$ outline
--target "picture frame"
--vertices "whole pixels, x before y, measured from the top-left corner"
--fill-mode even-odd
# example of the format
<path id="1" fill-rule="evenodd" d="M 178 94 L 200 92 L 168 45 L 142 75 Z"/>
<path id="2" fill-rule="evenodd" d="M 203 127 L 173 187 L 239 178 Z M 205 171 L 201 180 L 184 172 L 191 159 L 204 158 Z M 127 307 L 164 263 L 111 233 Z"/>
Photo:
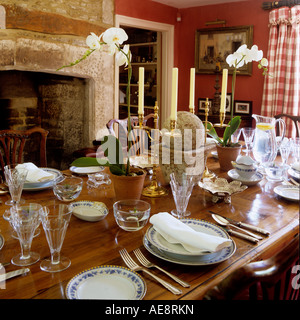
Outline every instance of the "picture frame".
<path id="1" fill-rule="evenodd" d="M 199 98 L 198 101 L 198 112 L 205 112 L 205 108 L 206 98 Z M 209 111 L 211 110 L 212 106 L 212 99 L 208 99 L 208 105 Z"/>
<path id="2" fill-rule="evenodd" d="M 248 115 L 252 113 L 252 101 L 235 101 L 234 104 L 234 114 L 239 115 Z"/>
<path id="3" fill-rule="evenodd" d="M 227 93 L 226 98 L 226 100 L 225 113 L 229 114 L 231 113 L 232 99 L 232 93 Z"/>
<path id="4" fill-rule="evenodd" d="M 234 70 L 226 62 L 226 57 L 230 54 L 234 53 L 241 45 L 246 44 L 250 49 L 253 43 L 253 25 L 247 26 L 228 27 L 216 28 L 208 28 L 196 30 L 195 39 L 195 71 L 199 74 L 215 74 L 217 64 L 221 66 L 221 69 L 227 68 L 230 75 Z M 238 69 L 238 75 L 252 75 L 252 63 L 250 62 Z"/>

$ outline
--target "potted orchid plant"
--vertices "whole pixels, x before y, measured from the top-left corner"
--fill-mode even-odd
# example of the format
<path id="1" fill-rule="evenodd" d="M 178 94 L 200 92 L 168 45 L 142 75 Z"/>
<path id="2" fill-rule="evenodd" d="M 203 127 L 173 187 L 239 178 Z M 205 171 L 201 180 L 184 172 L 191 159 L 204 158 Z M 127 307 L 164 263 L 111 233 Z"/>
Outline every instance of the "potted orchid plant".
<path id="1" fill-rule="evenodd" d="M 267 71 L 268 61 L 266 58 L 263 58 L 263 51 L 258 49 L 257 45 L 253 45 L 250 50 L 245 43 L 238 48 L 236 52 L 227 56 L 226 61 L 229 67 L 233 67 L 232 84 L 231 117 L 230 121 L 228 125 L 224 131 L 223 138 L 220 138 L 216 132 L 215 128 L 209 123 L 207 125 L 208 133 L 217 143 L 217 148 L 219 159 L 222 158 L 221 153 L 221 149 L 224 153 L 223 148 L 230 147 L 230 153 L 233 158 L 223 162 L 221 165 L 225 170 L 232 168 L 231 161 L 236 159 L 236 158 L 240 152 L 241 147 L 239 144 L 231 142 L 231 137 L 234 132 L 239 128 L 241 121 L 241 117 L 239 116 L 233 117 L 233 110 L 235 90 L 236 81 L 237 69 L 250 62 L 254 61 L 258 62 L 258 68 L 263 70 L 263 75 L 268 75 Z M 233 152 L 233 149 L 236 149 L 236 152 Z"/>
<path id="2" fill-rule="evenodd" d="M 112 135 L 109 135 L 104 137 L 101 143 L 101 147 L 104 151 L 105 159 L 89 157 L 82 157 L 73 161 L 71 165 L 80 167 L 87 166 L 98 166 L 96 165 L 108 166 L 112 175 L 113 180 L 119 177 L 123 182 L 123 178 L 130 178 L 131 188 L 123 187 L 121 182 L 114 183 L 115 192 L 123 191 L 127 192 L 124 197 L 139 198 L 142 191 L 143 186 L 146 173 L 140 169 L 137 170 L 130 167 L 130 157 L 127 155 L 127 163 L 125 166 L 121 143 L 118 138 Z M 125 29 L 112 27 L 103 32 L 99 37 L 95 33 L 91 33 L 86 39 L 86 43 L 89 48 L 80 59 L 73 62 L 58 69 L 74 66 L 87 58 L 96 51 L 104 50 L 110 55 L 115 55 L 116 65 L 120 66 L 124 65 L 128 72 L 128 80 L 126 90 L 128 117 L 128 137 L 130 137 L 130 133 L 132 129 L 130 114 L 130 84 L 132 75 L 131 58 L 131 54 L 128 43 L 123 46 L 123 44 L 128 38 L 128 36 L 124 30 Z M 137 192 L 133 194 L 134 188 L 134 179 L 138 183 L 137 188 Z M 130 150 L 131 142 L 128 138 L 128 150 Z M 123 183 L 128 184 L 128 180 Z"/>
<path id="3" fill-rule="evenodd" d="M 131 60 L 131 53 L 128 44 L 121 46 L 129 37 L 124 30 L 125 29 L 112 27 L 108 29 L 99 36 L 92 32 L 86 39 L 86 43 L 89 48 L 80 59 L 73 62 L 58 69 L 59 70 L 67 67 L 71 67 L 79 63 L 87 58 L 96 51 L 105 50 L 110 55 L 115 55 L 115 59 L 117 66 L 125 65 L 128 71 L 128 80 L 126 90 L 128 117 L 128 137 L 132 129 L 130 115 L 130 84 L 132 75 Z M 116 137 L 110 135 L 104 137 L 102 145 L 106 159 L 102 159 L 89 157 L 83 157 L 75 160 L 71 165 L 78 166 L 86 166 L 99 165 L 108 166 L 112 174 L 119 175 L 131 175 L 136 173 L 131 173 L 129 157 L 127 157 L 127 166 L 123 162 L 123 154 L 121 145 L 119 141 Z M 130 149 L 130 141 L 128 138 L 128 149 Z"/>

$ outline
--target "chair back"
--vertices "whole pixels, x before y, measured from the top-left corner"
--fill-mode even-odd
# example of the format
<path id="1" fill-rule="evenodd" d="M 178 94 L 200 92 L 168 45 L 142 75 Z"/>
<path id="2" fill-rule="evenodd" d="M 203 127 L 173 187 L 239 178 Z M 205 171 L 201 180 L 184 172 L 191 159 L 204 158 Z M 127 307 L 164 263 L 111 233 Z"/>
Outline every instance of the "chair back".
<path id="1" fill-rule="evenodd" d="M 6 130 L 0 130 L 0 155 L 1 175 L 4 179 L 4 173 L 3 175 L 5 165 L 24 162 L 24 148 L 27 141 L 33 138 L 33 134 L 38 133 L 40 136 L 40 143 L 38 147 L 39 151 L 39 164 L 42 168 L 47 166 L 46 150 L 46 142 L 47 136 L 49 132 L 39 127 L 35 127 L 27 130 L 14 130 L 10 129 Z"/>
<path id="2" fill-rule="evenodd" d="M 300 116 L 296 116 L 285 114 L 282 113 L 282 114 L 275 115 L 274 118 L 278 119 L 281 118 L 285 118 L 290 119 L 294 123 L 296 130 L 296 137 L 300 137 L 300 129 L 299 125 L 300 121 Z M 277 128 L 277 135 L 279 135 L 279 128 Z"/>
<path id="3" fill-rule="evenodd" d="M 138 128 L 139 124 L 138 117 L 136 116 L 130 116 L 132 129 L 131 132 L 131 137 L 129 137 L 131 142 L 130 150 L 128 150 L 128 128 L 127 130 L 128 122 L 128 118 L 124 119 L 113 119 L 109 121 L 106 125 L 109 131 L 109 133 L 119 138 L 123 151 L 126 152 L 128 151 L 130 156 L 136 155 L 140 155 L 148 152 L 149 145 L 149 141 L 148 136 L 146 130 L 140 129 Z M 155 114 L 152 113 L 145 116 L 143 121 L 143 125 L 147 127 L 147 122 L 154 118 Z M 116 123 L 119 126 L 115 129 L 113 128 Z"/>
<path id="4" fill-rule="evenodd" d="M 269 259 L 250 263 L 238 269 L 224 279 L 217 285 L 213 288 L 207 291 L 204 297 L 205 300 L 300 300 L 299 290 L 299 272 L 300 268 L 299 261 L 299 234 L 297 234 L 293 240 L 289 243 L 280 251 Z"/>

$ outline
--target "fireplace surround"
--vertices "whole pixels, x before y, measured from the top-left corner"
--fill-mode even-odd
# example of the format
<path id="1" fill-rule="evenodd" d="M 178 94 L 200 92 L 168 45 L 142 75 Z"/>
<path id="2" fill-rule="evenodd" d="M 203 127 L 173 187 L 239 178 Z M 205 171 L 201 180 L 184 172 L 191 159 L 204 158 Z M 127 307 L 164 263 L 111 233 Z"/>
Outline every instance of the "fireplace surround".
<path id="1" fill-rule="evenodd" d="M 94 139 L 99 139 L 98 132 L 102 132 L 105 125 L 113 116 L 114 104 L 114 59 L 105 52 L 97 52 L 76 66 L 55 71 L 60 67 L 76 60 L 82 56 L 86 50 L 85 38 L 91 31 L 99 34 L 113 24 L 113 1 L 97 1 L 90 0 L 72 1 L 73 9 L 79 9 L 72 16 L 63 11 L 66 1 L 57 1 L 55 9 L 49 3 L 49 8 L 37 8 L 40 2 L 33 0 L 22 6 L 15 5 L 16 1 L 2 1 L 0 8 L 1 26 L 6 28 L 0 30 L 0 108 L 1 114 L 0 129 L 25 129 L 37 125 L 49 131 L 47 143 L 47 157 L 49 166 L 64 170 L 72 160 L 73 151 L 91 144 Z M 84 2 L 87 6 L 84 13 L 82 6 Z M 95 4 L 99 10 L 95 12 Z M 4 118 L 9 114 L 11 118 Z"/>

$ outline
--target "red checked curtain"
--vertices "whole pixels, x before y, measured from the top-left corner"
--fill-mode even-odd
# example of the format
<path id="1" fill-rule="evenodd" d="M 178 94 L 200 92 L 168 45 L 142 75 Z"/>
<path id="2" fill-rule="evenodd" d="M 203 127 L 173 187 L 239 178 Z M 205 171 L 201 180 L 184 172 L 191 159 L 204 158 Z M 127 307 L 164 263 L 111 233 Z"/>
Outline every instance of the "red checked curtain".
<path id="1" fill-rule="evenodd" d="M 300 5 L 291 8 L 285 7 L 273 10 L 269 13 L 269 23 L 270 27 L 268 53 L 269 68 L 268 66 L 270 76 L 265 77 L 264 90 L 262 104 L 262 115 L 268 116 L 272 117 L 277 114 L 283 113 L 291 115 L 299 115 L 300 103 Z M 286 120 L 287 128 L 286 136 L 295 137 L 295 129 L 291 121 Z"/>

